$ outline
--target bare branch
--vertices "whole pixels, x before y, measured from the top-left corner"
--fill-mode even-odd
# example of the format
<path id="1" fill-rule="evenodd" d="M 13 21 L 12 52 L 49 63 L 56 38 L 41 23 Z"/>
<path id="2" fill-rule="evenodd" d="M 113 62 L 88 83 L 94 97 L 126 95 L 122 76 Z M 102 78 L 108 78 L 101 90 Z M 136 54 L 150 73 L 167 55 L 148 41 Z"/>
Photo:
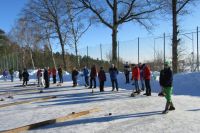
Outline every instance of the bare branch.
<path id="1" fill-rule="evenodd" d="M 186 0 L 183 4 L 176 12 L 178 14 L 185 6 L 190 0 Z"/>

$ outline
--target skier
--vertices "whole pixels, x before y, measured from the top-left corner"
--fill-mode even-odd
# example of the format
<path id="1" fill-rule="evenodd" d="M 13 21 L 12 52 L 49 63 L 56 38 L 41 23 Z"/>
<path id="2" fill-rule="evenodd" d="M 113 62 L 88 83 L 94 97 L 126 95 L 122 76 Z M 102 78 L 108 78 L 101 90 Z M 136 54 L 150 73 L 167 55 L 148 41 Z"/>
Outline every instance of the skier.
<path id="1" fill-rule="evenodd" d="M 56 82 L 56 68 L 54 66 L 52 69 L 53 82 L 54 85 Z"/>
<path id="2" fill-rule="evenodd" d="M 77 85 L 77 80 L 79 72 L 77 70 L 75 66 L 72 71 L 72 77 L 73 83 L 73 87 L 76 87 Z"/>
<path id="3" fill-rule="evenodd" d="M 130 71 L 130 67 L 127 61 L 126 64 L 124 66 L 124 72 L 126 80 L 126 84 L 129 83 L 129 77 Z"/>
<path id="4" fill-rule="evenodd" d="M 100 71 L 99 71 L 98 75 L 100 86 L 100 92 L 103 92 L 104 90 L 104 82 L 106 81 L 106 77 L 105 72 L 103 69 L 103 67 L 100 67 Z"/>
<path id="5" fill-rule="evenodd" d="M 116 88 L 117 92 L 118 90 L 118 80 L 117 79 L 118 71 L 114 64 L 113 63 L 109 69 L 110 78 L 112 83 L 112 90 L 113 92 L 116 86 Z"/>
<path id="6" fill-rule="evenodd" d="M 60 65 L 58 69 L 58 73 L 60 81 L 59 83 L 63 83 L 63 73 L 61 65 Z"/>
<path id="7" fill-rule="evenodd" d="M 143 72 L 144 76 L 143 74 L 144 77 L 146 89 L 146 93 L 142 95 L 151 96 L 151 89 L 150 80 L 151 76 L 150 67 L 149 66 L 144 64 L 143 67 Z"/>
<path id="8" fill-rule="evenodd" d="M 88 88 L 92 88 L 93 84 L 92 82 L 94 82 L 94 88 L 96 88 L 96 82 L 97 72 L 96 65 L 94 65 L 91 67 L 90 78 L 90 87 Z"/>
<path id="9" fill-rule="evenodd" d="M 22 80 L 22 70 L 19 70 L 19 78 L 21 82 Z"/>
<path id="10" fill-rule="evenodd" d="M 85 87 L 88 87 L 89 85 L 89 71 L 86 66 L 85 66 L 82 71 L 83 71 L 83 75 L 85 79 Z"/>
<path id="11" fill-rule="evenodd" d="M 145 90 L 144 79 L 144 72 L 143 72 L 145 64 L 143 64 L 139 63 L 140 75 L 140 76 L 141 90 L 144 91 Z"/>
<path id="12" fill-rule="evenodd" d="M 136 91 L 132 93 L 140 94 L 141 90 L 139 88 L 139 83 L 138 82 L 140 78 L 140 71 L 137 65 L 133 64 L 132 75 L 132 80 L 134 80 L 135 84 L 134 82 L 135 86 L 135 89 Z"/>
<path id="13" fill-rule="evenodd" d="M 14 78 L 14 71 L 12 67 L 10 70 L 9 68 L 9 72 L 11 77 L 11 82 L 13 82 Z"/>
<path id="14" fill-rule="evenodd" d="M 27 82 L 29 81 L 29 74 L 26 68 L 24 68 L 24 70 L 22 74 L 23 78 L 23 86 L 27 86 Z"/>
<path id="15" fill-rule="evenodd" d="M 163 90 L 165 94 L 166 102 L 167 100 L 165 108 L 165 110 L 161 113 L 165 114 L 169 112 L 169 110 L 175 110 L 175 108 L 172 102 L 172 98 L 171 98 L 173 87 L 172 88 L 173 80 L 173 74 L 169 65 L 169 62 L 166 61 L 164 64 L 164 69 L 165 70 L 161 71 L 160 76 L 160 82 L 159 80 L 161 87 L 162 85 Z"/>

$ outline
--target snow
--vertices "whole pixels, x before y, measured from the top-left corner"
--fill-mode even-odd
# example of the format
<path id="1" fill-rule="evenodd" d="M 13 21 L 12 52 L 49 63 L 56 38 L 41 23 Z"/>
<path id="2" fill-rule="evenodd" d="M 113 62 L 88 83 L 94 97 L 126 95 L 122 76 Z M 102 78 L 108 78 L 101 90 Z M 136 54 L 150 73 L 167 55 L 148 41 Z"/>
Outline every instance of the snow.
<path id="1" fill-rule="evenodd" d="M 183 73 L 174 75 L 174 91 L 173 100 L 176 110 L 164 115 L 161 113 L 164 108 L 166 100 L 162 97 L 158 97 L 157 94 L 160 90 L 160 87 L 158 81 L 159 72 L 153 72 L 152 77 L 151 84 L 153 92 L 152 96 L 148 97 L 141 95 L 134 97 L 130 97 L 130 94 L 135 86 L 129 84 L 125 84 L 124 73 L 120 73 L 118 77 L 119 87 L 120 87 L 119 92 L 111 92 L 111 86 L 109 74 L 106 74 L 107 78 L 105 92 L 99 92 L 99 88 L 94 89 L 94 93 L 91 93 L 92 90 L 84 87 L 84 79 L 80 74 L 78 82 L 80 86 L 72 87 L 71 74 L 65 71 L 64 78 L 64 83 L 60 88 L 54 84 L 50 84 L 50 88 L 44 89 L 44 93 L 38 93 L 40 88 L 35 85 L 36 79 L 34 78 L 35 72 L 31 71 L 31 78 L 29 82 L 30 86 L 24 87 L 20 86 L 22 83 L 16 78 L 13 83 L 8 80 L 5 82 L 0 79 L 0 98 L 4 98 L 6 101 L 0 101 L 0 105 L 21 101 L 28 100 L 50 96 L 57 96 L 57 98 L 48 100 L 29 103 L 0 108 L 0 131 L 11 129 L 38 122 L 64 116 L 73 112 L 78 112 L 95 108 L 97 108 L 101 111 L 91 113 L 87 115 L 71 120 L 46 126 L 33 130 L 27 131 L 30 133 L 103 133 L 131 133 L 135 132 L 140 133 L 146 132 L 151 133 L 159 132 L 157 133 L 198 133 L 200 129 L 199 122 L 200 124 L 200 93 L 199 89 L 200 83 L 200 73 Z M 10 93 L 14 95 L 14 99 L 9 99 L 5 97 Z M 112 116 L 108 114 L 112 112 Z"/>

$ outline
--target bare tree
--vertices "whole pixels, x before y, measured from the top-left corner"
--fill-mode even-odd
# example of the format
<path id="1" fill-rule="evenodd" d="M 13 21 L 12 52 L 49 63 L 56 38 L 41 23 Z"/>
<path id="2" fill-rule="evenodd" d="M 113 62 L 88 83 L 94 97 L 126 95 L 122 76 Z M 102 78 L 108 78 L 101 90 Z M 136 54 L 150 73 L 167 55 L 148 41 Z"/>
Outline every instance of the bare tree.
<path id="1" fill-rule="evenodd" d="M 50 35 L 58 38 L 61 47 L 62 53 L 62 57 L 64 68 L 65 70 L 66 68 L 65 51 L 66 37 L 67 31 L 65 26 L 64 26 L 66 18 L 65 17 L 64 7 L 63 4 L 63 0 L 31 0 L 23 11 L 25 15 L 26 13 L 27 19 L 31 22 L 38 23 L 41 27 L 41 28 L 45 30 L 49 28 L 52 28 L 51 33 L 48 34 Z M 51 27 L 48 26 L 51 25 Z"/>
<path id="2" fill-rule="evenodd" d="M 142 25 L 146 28 L 149 29 L 152 24 L 150 20 L 152 19 L 152 15 L 151 14 L 159 9 L 160 9 L 161 3 L 160 1 L 154 0 L 148 1 L 150 0 L 142 0 L 144 1 L 138 0 L 79 0 L 83 6 L 93 13 L 96 17 L 98 21 L 99 21 L 107 27 L 111 29 L 112 31 L 112 59 L 115 63 L 117 59 L 117 39 L 118 27 L 123 24 L 132 21 L 137 22 Z"/>
<path id="3" fill-rule="evenodd" d="M 172 62 L 173 72 L 176 73 L 178 72 L 178 68 L 179 52 L 178 47 L 180 44 L 180 40 L 182 40 L 178 37 L 179 35 L 180 28 L 179 27 L 179 17 L 189 13 L 189 5 L 190 5 L 196 1 L 197 0 L 166 0 L 165 2 L 166 6 L 164 6 L 164 10 L 172 16 L 172 47 Z"/>
<path id="4" fill-rule="evenodd" d="M 84 14 L 81 12 L 85 9 L 77 8 L 76 7 L 76 1 L 67 0 L 66 3 L 66 12 L 68 16 L 68 21 L 67 25 L 69 26 L 69 42 L 70 46 L 74 47 L 75 51 L 76 59 L 76 66 L 79 66 L 78 51 L 78 46 L 80 38 L 82 37 L 84 33 L 88 30 L 91 25 L 91 19 L 86 17 L 86 14 Z"/>

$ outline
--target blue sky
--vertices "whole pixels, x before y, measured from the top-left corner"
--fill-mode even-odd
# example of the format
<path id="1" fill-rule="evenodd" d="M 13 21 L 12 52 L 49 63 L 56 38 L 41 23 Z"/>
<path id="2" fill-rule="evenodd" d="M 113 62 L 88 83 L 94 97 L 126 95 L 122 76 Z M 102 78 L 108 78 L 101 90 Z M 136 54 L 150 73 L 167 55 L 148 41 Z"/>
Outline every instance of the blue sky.
<path id="1" fill-rule="evenodd" d="M 125 57 L 123 58 L 128 58 L 129 54 L 126 55 L 126 51 L 131 54 L 134 51 L 135 54 L 137 51 L 137 37 L 141 37 L 141 43 L 145 44 L 149 43 L 149 48 L 148 47 L 147 45 L 141 45 L 141 49 L 143 49 L 140 54 L 148 52 L 144 49 L 149 49 L 152 53 L 153 41 L 154 37 L 163 35 L 165 31 L 167 35 L 171 33 L 172 29 L 170 20 L 161 21 L 159 20 L 155 20 L 156 25 L 152 31 L 152 34 L 150 34 L 143 28 L 133 23 L 128 23 L 124 25 L 119 28 L 118 39 L 122 43 L 121 48 L 125 50 L 120 53 Z M 109 49 L 111 48 L 111 30 L 104 26 L 100 24 L 94 26 L 93 26 L 92 26 L 88 32 L 84 35 L 80 41 L 79 47 L 80 49 L 80 53 L 85 54 L 86 52 L 86 46 L 89 46 L 91 55 L 99 57 L 100 53 L 96 52 L 95 48 L 96 49 L 99 49 L 100 42 L 103 46 L 104 51 L 103 55 L 105 59 L 106 53 L 106 48 Z M 0 5 L 0 28 L 7 32 L 9 32 L 12 27 L 13 26 L 15 21 L 19 16 L 19 14 L 22 9 L 28 1 L 29 0 L 0 0 L 1 4 Z M 188 32 L 189 32 L 194 29 L 198 26 L 200 26 L 200 14 L 198 8 L 200 4 L 197 4 L 195 8 L 192 8 L 192 12 L 188 15 L 181 17 L 180 22 L 181 31 Z M 159 43 L 162 43 L 162 40 L 158 40 L 155 42 Z M 128 48 L 133 45 L 133 49 L 132 51 Z M 169 37 L 167 41 L 170 45 L 170 38 Z M 126 60 L 136 60 L 132 58 L 130 58 Z M 184 39 L 186 40 L 186 42 L 190 40 Z M 170 55 L 170 51 L 169 49 L 169 53 Z"/>

